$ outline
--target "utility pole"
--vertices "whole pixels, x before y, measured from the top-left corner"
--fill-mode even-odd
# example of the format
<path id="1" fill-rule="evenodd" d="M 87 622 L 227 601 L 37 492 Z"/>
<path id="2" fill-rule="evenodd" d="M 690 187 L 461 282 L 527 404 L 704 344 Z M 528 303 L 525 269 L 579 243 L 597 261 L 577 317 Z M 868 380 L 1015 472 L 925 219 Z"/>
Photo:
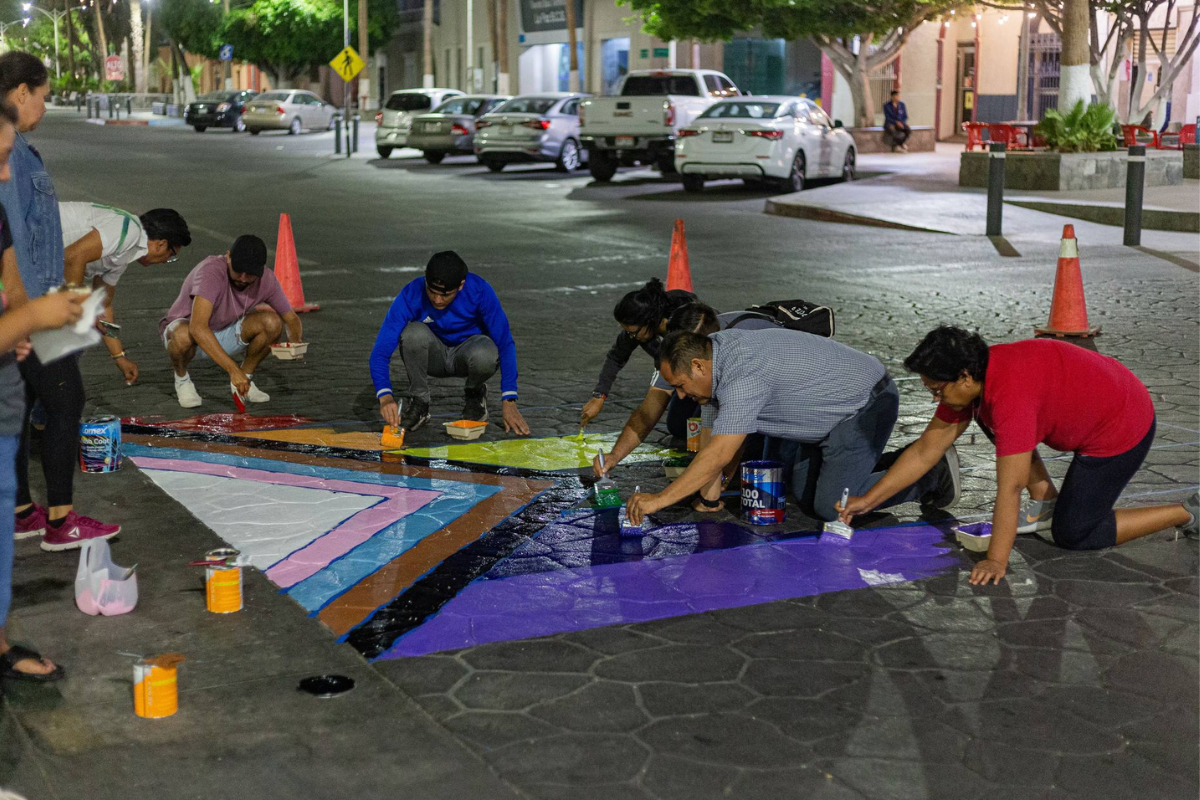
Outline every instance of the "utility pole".
<path id="1" fill-rule="evenodd" d="M 467 91 L 471 93 L 477 91 L 475 83 L 473 49 L 474 51 L 473 23 L 473 0 L 466 0 L 466 58 L 465 62 Z"/>
<path id="2" fill-rule="evenodd" d="M 1017 105 L 1016 120 L 1026 120 L 1030 118 L 1028 97 L 1029 81 L 1030 31 L 1030 7 L 1027 2 L 1021 9 L 1021 27 L 1018 46 L 1017 79 Z"/>
<path id="3" fill-rule="evenodd" d="M 152 6 L 149 0 L 145 0 L 145 11 L 144 38 L 142 74 L 145 75 L 145 79 L 147 86 L 147 91 L 149 91 L 149 71 L 150 55 L 153 41 L 151 33 L 152 23 Z"/>
<path id="4" fill-rule="evenodd" d="M 358 76 L 359 107 L 360 114 L 368 109 L 371 95 L 370 88 L 371 79 L 370 74 L 371 57 L 369 52 L 368 19 L 368 5 L 367 0 L 358 0 L 358 18 L 357 22 L 358 44 L 361 58 L 368 64 Z"/>
<path id="5" fill-rule="evenodd" d="M 580 92 L 577 33 L 576 8 L 576 0 L 565 0 L 564 5 L 566 13 L 566 22 L 568 38 L 569 58 L 569 72 L 568 91 L 575 92 Z"/>
<path id="6" fill-rule="evenodd" d="M 423 75 L 422 86 L 427 89 L 434 87 L 432 40 L 433 14 L 433 0 L 425 0 L 423 14 Z"/>
<path id="7" fill-rule="evenodd" d="M 226 91 L 232 90 L 232 60 L 224 62 L 223 68 L 223 84 Z M 230 0 L 223 0 L 223 11 L 226 19 L 230 13 Z M 147 25 L 147 37 L 149 34 L 149 25 Z"/>
<path id="8" fill-rule="evenodd" d="M 498 0 L 497 21 L 497 37 L 499 48 L 498 56 L 499 68 L 497 80 L 497 94 L 507 95 L 511 92 L 509 88 L 508 57 L 508 0 Z"/>

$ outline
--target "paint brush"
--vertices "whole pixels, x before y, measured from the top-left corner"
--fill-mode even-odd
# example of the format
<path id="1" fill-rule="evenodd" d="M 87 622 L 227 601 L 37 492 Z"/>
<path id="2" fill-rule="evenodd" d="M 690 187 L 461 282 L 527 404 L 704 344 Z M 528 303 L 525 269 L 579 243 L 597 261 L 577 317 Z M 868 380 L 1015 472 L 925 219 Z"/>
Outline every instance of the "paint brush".
<path id="1" fill-rule="evenodd" d="M 244 400 L 236 388 L 231 386 L 231 393 L 239 414 L 246 414 L 246 406 Z"/>

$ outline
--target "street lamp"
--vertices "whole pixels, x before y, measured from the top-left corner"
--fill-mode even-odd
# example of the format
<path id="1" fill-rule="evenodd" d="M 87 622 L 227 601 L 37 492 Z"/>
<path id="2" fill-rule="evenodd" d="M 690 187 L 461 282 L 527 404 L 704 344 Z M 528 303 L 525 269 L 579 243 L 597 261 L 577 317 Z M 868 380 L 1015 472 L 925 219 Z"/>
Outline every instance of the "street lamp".
<path id="1" fill-rule="evenodd" d="M 24 27 L 28 25 L 29 21 L 28 17 L 26 17 L 8 22 L 0 23 L 0 50 L 7 50 L 8 46 L 5 37 L 7 30 L 15 25 L 20 24 Z"/>
<path id="2" fill-rule="evenodd" d="M 22 2 L 22 8 L 27 14 L 32 11 L 36 11 L 52 19 L 54 23 L 55 47 L 55 74 L 56 80 L 60 78 L 59 35 L 59 22 L 68 12 L 65 10 L 48 11 L 39 7 L 34 6 L 31 2 Z M 27 16 L 25 22 L 26 26 L 30 20 Z"/>

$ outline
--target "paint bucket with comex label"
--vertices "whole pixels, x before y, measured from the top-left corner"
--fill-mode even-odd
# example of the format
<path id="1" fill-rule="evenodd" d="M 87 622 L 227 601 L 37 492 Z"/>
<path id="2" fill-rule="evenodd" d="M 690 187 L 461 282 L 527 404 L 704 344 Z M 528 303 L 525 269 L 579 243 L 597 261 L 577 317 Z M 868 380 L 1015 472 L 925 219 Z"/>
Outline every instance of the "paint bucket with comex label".
<path id="1" fill-rule="evenodd" d="M 180 654 L 171 653 L 141 659 L 133 665 L 133 681 L 134 711 L 137 716 L 145 718 L 163 718 L 175 714 L 178 709 L 178 666 L 185 659 Z"/>
<path id="2" fill-rule="evenodd" d="M 783 466 L 779 461 L 747 461 L 742 464 L 741 502 L 743 518 L 749 523 L 757 525 L 771 525 L 784 523 L 786 514 L 786 492 L 783 479 Z"/>
<path id="3" fill-rule="evenodd" d="M 80 442 L 79 457 L 81 470 L 86 473 L 107 473 L 116 471 L 120 468 L 121 428 L 120 420 L 114 416 L 99 416 L 80 423 Z"/>

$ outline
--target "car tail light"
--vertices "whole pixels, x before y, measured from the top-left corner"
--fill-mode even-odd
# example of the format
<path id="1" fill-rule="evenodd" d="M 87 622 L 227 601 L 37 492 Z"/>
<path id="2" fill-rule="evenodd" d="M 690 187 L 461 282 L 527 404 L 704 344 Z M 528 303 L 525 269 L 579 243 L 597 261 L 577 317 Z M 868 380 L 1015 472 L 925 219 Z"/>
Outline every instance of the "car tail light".
<path id="1" fill-rule="evenodd" d="M 675 107 L 669 100 L 664 103 L 664 125 L 670 127 L 674 125 L 676 120 Z"/>
<path id="2" fill-rule="evenodd" d="M 753 130 L 743 132 L 747 135 L 772 140 L 777 140 L 782 138 L 783 134 L 781 131 L 775 130 Z"/>
<path id="3" fill-rule="evenodd" d="M 480 130 L 489 127 L 492 123 L 486 120 L 480 120 L 476 122 L 476 130 Z"/>
<path id="4" fill-rule="evenodd" d="M 375 121 L 377 125 L 382 124 L 383 120 L 383 116 L 384 116 L 382 111 L 376 113 L 375 117 Z"/>
<path id="5" fill-rule="evenodd" d="M 700 131 L 696 129 L 682 129 L 678 131 L 677 137 L 682 138 L 686 138 L 699 135 Z"/>
<path id="6" fill-rule="evenodd" d="M 551 124 L 549 120 L 541 119 L 537 120 L 531 120 L 520 123 L 524 126 L 534 130 L 547 130 Z"/>
<path id="7" fill-rule="evenodd" d="M 462 125 L 456 123 L 452 125 L 451 131 L 452 135 L 466 135 L 470 132 Z"/>
<path id="8" fill-rule="evenodd" d="M 287 113 L 285 109 L 281 106 L 276 106 L 276 113 L 280 115 L 284 115 Z"/>

